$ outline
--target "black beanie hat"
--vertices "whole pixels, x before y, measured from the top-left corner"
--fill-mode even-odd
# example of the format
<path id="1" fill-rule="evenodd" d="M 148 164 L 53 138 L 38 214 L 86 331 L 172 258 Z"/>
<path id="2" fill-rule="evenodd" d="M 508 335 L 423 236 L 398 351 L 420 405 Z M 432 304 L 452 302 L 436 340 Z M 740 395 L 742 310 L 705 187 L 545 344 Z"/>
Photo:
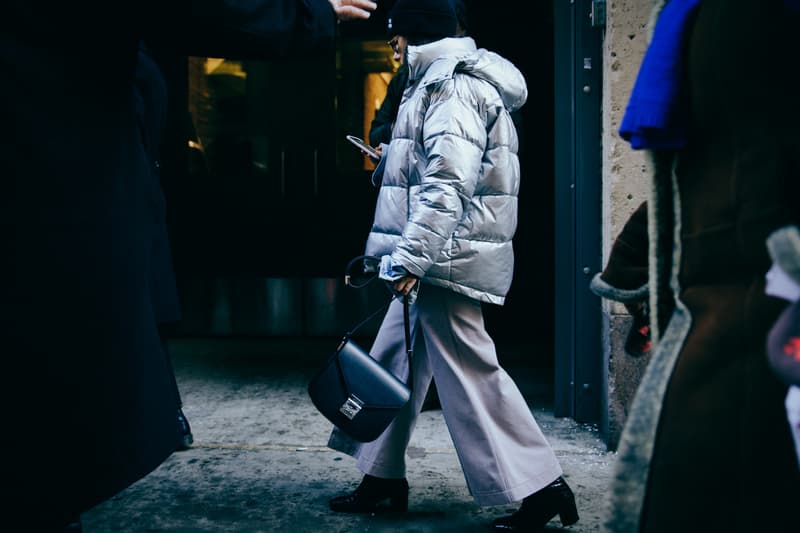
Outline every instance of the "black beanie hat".
<path id="1" fill-rule="evenodd" d="M 452 0 L 397 0 L 389 13 L 387 29 L 389 36 L 401 35 L 406 36 L 418 36 L 432 38 L 439 38 L 450 37 L 456 35 L 457 20 Z"/>

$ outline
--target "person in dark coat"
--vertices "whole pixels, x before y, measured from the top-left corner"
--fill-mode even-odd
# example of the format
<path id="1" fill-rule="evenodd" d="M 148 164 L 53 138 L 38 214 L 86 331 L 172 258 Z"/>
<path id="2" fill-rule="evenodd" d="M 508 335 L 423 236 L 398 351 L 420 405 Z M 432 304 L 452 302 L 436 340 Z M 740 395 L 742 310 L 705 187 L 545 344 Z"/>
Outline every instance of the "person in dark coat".
<path id="1" fill-rule="evenodd" d="M 189 449 L 194 439 L 189 422 L 182 409 L 183 404 L 171 359 L 167 339 L 170 331 L 174 330 L 181 317 L 180 305 L 171 254 L 166 217 L 166 200 L 161 186 L 160 175 L 159 149 L 161 134 L 165 126 L 167 106 L 167 87 L 158 65 L 151 55 L 146 45 L 142 42 L 139 49 L 136 71 L 136 102 L 143 145 L 150 160 L 151 175 L 158 192 L 156 212 L 157 223 L 153 243 L 153 254 L 151 268 L 152 275 L 150 280 L 153 307 L 162 345 L 172 377 L 176 407 L 176 420 L 179 426 L 182 438 L 179 450 Z"/>
<path id="2" fill-rule="evenodd" d="M 90 0 L 73 4 L 51 1 L 7 0 L 0 21 L 0 175 L 0 215 L 3 289 L 0 293 L 0 335 L 6 380 L 2 389 L 6 494 L 3 498 L 3 524 L 23 522 L 25 527 L 10 530 L 57 531 L 79 521 L 79 515 L 148 474 L 180 446 L 181 434 L 175 419 L 174 384 L 159 337 L 151 287 L 153 248 L 157 233 L 160 193 L 140 137 L 134 83 L 139 41 L 145 39 L 184 54 L 191 45 L 225 54 L 232 50 L 261 58 L 331 49 L 338 19 L 366 17 L 376 5 L 365 0 L 195 1 L 175 6 L 147 0 L 130 5 Z M 202 25 L 219 28 L 218 34 L 195 32 Z"/>
<path id="3" fill-rule="evenodd" d="M 673 0 L 657 5 L 653 33 L 619 132 L 634 148 L 646 150 L 654 166 L 647 203 L 649 308 L 653 343 L 648 364 L 627 417 L 618 449 L 605 528 L 614 533 L 670 533 L 683 530 L 748 533 L 756 531 L 797 531 L 796 507 L 800 478 L 784 405 L 787 389 L 770 368 L 766 353 L 768 331 L 788 302 L 765 293 L 765 277 L 771 263 L 766 241 L 775 230 L 800 222 L 796 201 L 800 187 L 798 72 L 786 67 L 797 51 L 796 29 L 800 23 L 800 2 L 793 0 Z"/>

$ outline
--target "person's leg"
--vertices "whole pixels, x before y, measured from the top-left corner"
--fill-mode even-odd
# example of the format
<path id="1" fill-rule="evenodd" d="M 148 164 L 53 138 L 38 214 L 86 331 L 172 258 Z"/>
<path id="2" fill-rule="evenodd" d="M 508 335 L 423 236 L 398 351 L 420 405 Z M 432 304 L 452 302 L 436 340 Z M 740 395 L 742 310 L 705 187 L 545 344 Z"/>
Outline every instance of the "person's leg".
<path id="1" fill-rule="evenodd" d="M 511 515 L 497 519 L 491 524 L 495 530 L 516 531 L 538 531 L 556 515 L 560 515 L 562 525 L 569 525 L 579 520 L 574 495 L 561 474 L 561 468 L 517 386 L 499 365 L 493 341 L 485 330 L 480 303 L 442 288 L 426 287 L 426 292 L 418 297 L 418 319 L 439 392 L 442 410 L 458 454 L 471 493 L 479 505 L 491 505 L 523 500 L 521 508 Z"/>
<path id="2" fill-rule="evenodd" d="M 417 300 L 417 323 L 426 344 L 426 349 L 437 385 L 443 413 L 461 463 L 471 493 L 479 505 L 496 505 L 518 501 L 549 485 L 561 476 L 562 470 L 552 450 L 515 383 L 499 364 L 493 340 L 485 330 L 481 306 L 478 301 L 442 288 L 426 285 L 421 288 Z"/>
<path id="3" fill-rule="evenodd" d="M 357 467 L 366 474 L 383 478 L 404 478 L 406 474 L 406 450 L 431 382 L 431 370 L 418 329 L 414 328 L 416 330 L 412 337 L 416 341 L 414 346 L 411 394 L 409 401 L 386 430 L 374 441 L 362 445 L 357 456 Z M 379 345 L 375 353 L 388 353 L 405 362 L 407 358 L 402 327 L 402 304 L 396 305 L 400 311 L 400 328 L 390 330 L 400 338 L 399 346 L 387 346 L 388 352 L 383 351 L 383 345 Z M 401 375 L 405 381 L 409 378 L 407 367 Z M 392 367 L 400 368 L 402 364 Z M 412 325 L 414 320 L 412 313 Z"/>
<path id="4" fill-rule="evenodd" d="M 384 478 L 403 478 L 405 474 L 405 450 L 431 381 L 431 372 L 422 342 L 416 324 L 416 309 L 412 304 L 410 311 L 411 334 L 414 350 L 413 383 L 410 384 L 411 396 L 409 401 L 386 430 L 374 441 L 367 443 L 359 443 L 348 437 L 338 429 L 334 429 L 328 443 L 329 447 L 348 454 L 356 458 L 358 468 L 366 474 Z M 377 334 L 369 353 L 373 357 L 403 381 L 407 381 L 409 375 L 403 323 L 403 303 L 396 300 L 391 303 Z"/>
<path id="5" fill-rule="evenodd" d="M 331 499 L 329 503 L 331 509 L 340 512 L 363 513 L 379 510 L 379 504 L 389 499 L 389 510 L 407 510 L 408 485 L 405 479 L 406 472 L 405 451 L 431 381 L 431 372 L 424 348 L 415 325 L 416 314 L 412 305 L 410 314 L 412 339 L 414 348 L 411 393 L 409 401 L 385 431 L 374 441 L 367 443 L 356 442 L 338 429 L 334 429 L 328 443 L 329 447 L 353 456 L 357 461 L 357 466 L 365 475 L 360 485 L 354 492 Z M 404 381 L 408 381 L 408 362 L 403 325 L 403 307 L 401 302 L 395 300 L 390 306 L 369 353 Z"/>

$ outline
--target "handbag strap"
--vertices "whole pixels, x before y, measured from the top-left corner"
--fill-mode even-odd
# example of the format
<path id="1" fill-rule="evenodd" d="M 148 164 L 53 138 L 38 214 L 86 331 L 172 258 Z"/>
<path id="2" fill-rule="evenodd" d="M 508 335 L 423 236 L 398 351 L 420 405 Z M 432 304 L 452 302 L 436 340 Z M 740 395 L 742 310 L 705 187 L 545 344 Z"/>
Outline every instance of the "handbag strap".
<path id="1" fill-rule="evenodd" d="M 345 269 L 345 274 L 344 281 L 347 286 L 358 289 L 363 288 L 376 279 L 377 279 L 378 269 L 380 259 L 374 256 L 364 255 L 359 255 L 350 260 Z M 345 333 L 345 339 L 349 338 L 361 327 L 379 314 L 387 309 L 394 297 L 393 295 L 387 302 L 377 309 L 356 325 Z M 366 281 L 356 281 L 361 278 L 353 273 L 356 266 L 360 266 L 362 275 L 367 272 Z M 374 263 L 369 272 L 364 269 L 369 263 Z"/>
<path id="2" fill-rule="evenodd" d="M 345 272 L 345 285 L 355 288 L 362 288 L 366 286 L 375 279 L 378 279 L 378 273 L 377 268 L 380 263 L 380 259 L 374 256 L 364 255 L 353 257 L 346 267 Z M 411 340 L 410 323 L 410 305 L 407 297 L 403 297 L 403 304 L 404 332 L 406 352 L 409 362 L 409 375 L 408 384 L 413 383 L 412 361 L 413 353 L 413 348 Z M 369 321 L 388 308 L 392 301 L 398 297 L 389 289 L 392 294 L 388 301 L 352 328 L 346 332 L 342 342 L 344 343 L 347 339 L 351 338 L 354 333 Z M 356 282 L 352 272 L 355 267 L 360 261 L 362 270 L 368 263 L 374 263 L 375 270 L 370 272 L 367 280 L 363 282 Z"/>
<path id="3" fill-rule="evenodd" d="M 413 354 L 413 348 L 411 343 L 410 322 L 410 305 L 407 297 L 403 299 L 404 325 L 405 342 L 406 346 L 406 352 L 409 359 L 410 360 Z"/>
<path id="4" fill-rule="evenodd" d="M 387 302 L 381 305 L 381 307 L 376 310 L 352 328 L 345 333 L 345 338 L 349 338 L 353 336 L 357 330 L 361 328 L 365 324 L 372 319 L 382 312 L 385 311 L 394 299 L 396 297 L 392 296 Z"/>
<path id="5" fill-rule="evenodd" d="M 376 256 L 364 255 L 359 255 L 349 261 L 345 269 L 345 285 L 355 288 L 362 288 L 377 278 L 380 263 L 380 259 Z M 366 279 L 362 284 L 355 281 L 357 277 L 353 275 L 353 270 L 357 265 L 361 265 L 361 274 L 367 274 Z M 365 268 L 369 266 L 369 271 Z"/>
<path id="6" fill-rule="evenodd" d="M 409 309 L 410 305 L 406 296 L 403 299 L 404 329 L 405 340 L 407 359 L 408 357 L 408 377 L 407 384 L 411 389 L 413 385 L 413 347 L 411 342 L 410 323 L 410 313 Z"/>

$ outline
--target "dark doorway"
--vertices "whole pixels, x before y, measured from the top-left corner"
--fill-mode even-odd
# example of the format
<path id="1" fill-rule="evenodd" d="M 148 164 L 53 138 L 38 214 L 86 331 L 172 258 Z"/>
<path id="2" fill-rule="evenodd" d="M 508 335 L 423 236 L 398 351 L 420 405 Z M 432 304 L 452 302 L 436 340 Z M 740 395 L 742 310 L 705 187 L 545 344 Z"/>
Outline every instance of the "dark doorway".
<path id="1" fill-rule="evenodd" d="M 490 306 L 485 307 L 487 327 L 499 342 L 509 342 L 521 347 L 521 355 L 530 364 L 547 369 L 553 365 L 553 321 L 552 304 L 554 297 L 554 220 L 553 198 L 554 188 L 554 67 L 552 2 L 538 2 L 533 17 L 511 9 L 500 9 L 492 2 L 468 1 L 470 31 L 479 46 L 499 53 L 513 62 L 525 76 L 529 93 L 527 103 L 520 109 L 518 126 L 520 141 L 521 184 L 519 198 L 519 223 L 515 241 L 515 277 L 505 305 L 501 308 Z"/>

